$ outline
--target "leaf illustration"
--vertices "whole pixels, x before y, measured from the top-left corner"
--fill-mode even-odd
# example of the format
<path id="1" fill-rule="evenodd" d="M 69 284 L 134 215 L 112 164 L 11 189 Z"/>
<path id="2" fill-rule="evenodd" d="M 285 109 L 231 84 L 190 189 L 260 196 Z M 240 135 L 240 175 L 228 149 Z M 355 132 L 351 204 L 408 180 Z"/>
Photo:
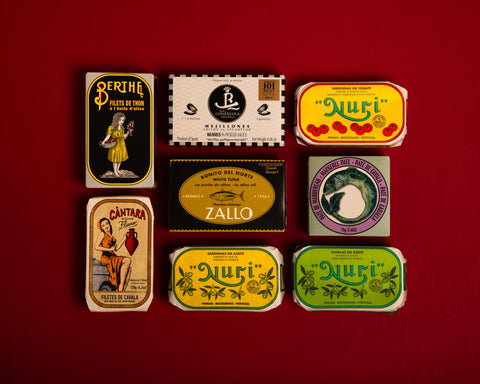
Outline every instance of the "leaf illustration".
<path id="1" fill-rule="evenodd" d="M 321 202 L 321 204 L 323 208 L 327 214 L 332 214 L 332 211 L 329 202 L 327 200 L 324 195 L 322 195 Z"/>
<path id="2" fill-rule="evenodd" d="M 342 198 L 345 194 L 345 192 L 338 192 L 340 193 L 335 193 L 330 199 L 331 210 L 335 213 L 339 211 L 340 207 L 340 202 Z"/>

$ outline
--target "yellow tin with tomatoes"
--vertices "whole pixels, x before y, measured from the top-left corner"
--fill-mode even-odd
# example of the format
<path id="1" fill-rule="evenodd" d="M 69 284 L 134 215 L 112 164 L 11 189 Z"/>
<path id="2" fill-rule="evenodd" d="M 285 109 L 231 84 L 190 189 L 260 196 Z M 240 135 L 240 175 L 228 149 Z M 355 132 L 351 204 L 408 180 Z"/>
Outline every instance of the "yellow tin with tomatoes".
<path id="1" fill-rule="evenodd" d="M 406 119 L 408 94 L 407 90 L 395 84 L 388 82 L 327 83 L 321 82 L 313 82 L 301 86 L 296 90 L 295 99 L 296 104 L 295 133 L 298 142 L 305 145 L 316 146 L 344 146 L 393 147 L 401 145 L 407 132 Z"/>

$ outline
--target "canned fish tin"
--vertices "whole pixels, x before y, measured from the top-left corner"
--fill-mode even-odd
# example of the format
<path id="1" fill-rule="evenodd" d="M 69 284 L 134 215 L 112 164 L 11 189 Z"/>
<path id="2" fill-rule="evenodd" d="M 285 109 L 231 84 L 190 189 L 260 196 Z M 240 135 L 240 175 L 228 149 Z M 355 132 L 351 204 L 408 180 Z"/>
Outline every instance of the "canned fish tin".
<path id="1" fill-rule="evenodd" d="M 406 299 L 405 259 L 398 249 L 390 247 L 360 247 L 308 246 L 298 250 L 293 256 L 294 290 L 293 294 L 295 302 L 304 309 L 311 311 L 360 311 L 393 312 L 402 307 Z"/>
<path id="2" fill-rule="evenodd" d="M 339 157 L 320 156 L 309 158 L 309 234 L 315 236 L 390 236 L 390 162 L 389 157 L 381 156 L 369 156 L 357 157 L 351 156 Z"/>
<path id="3" fill-rule="evenodd" d="M 147 311 L 153 297 L 153 213 L 151 204 L 149 199 L 145 197 L 129 196 L 119 197 L 102 197 L 90 199 L 87 206 L 87 244 L 86 283 L 86 300 L 90 311 L 108 312 L 113 311 Z"/>
<path id="4" fill-rule="evenodd" d="M 127 188 L 132 187 L 151 188 L 155 187 L 154 172 L 154 113 L 155 109 L 154 88 L 154 78 L 153 74 L 113 73 L 86 73 L 86 186 L 99 188 L 114 187 L 120 187 Z"/>
<path id="5" fill-rule="evenodd" d="M 169 301 L 174 305 L 184 310 L 195 310 L 252 311 L 261 312 L 270 310 L 280 305 L 283 299 L 284 291 L 282 274 L 283 266 L 283 257 L 276 248 L 267 246 L 261 247 L 247 246 L 243 247 L 184 247 L 176 250 L 169 255 L 172 264 L 171 279 L 169 291 Z"/>
<path id="6" fill-rule="evenodd" d="M 202 146 L 284 146 L 285 140 L 285 76 L 279 75 L 170 75 L 169 84 L 170 100 L 169 116 L 170 130 L 169 144 L 179 146 L 187 145 Z"/>
<path id="7" fill-rule="evenodd" d="M 284 231 L 286 223 L 285 204 L 285 163 L 281 160 L 182 160 L 170 160 L 170 180 L 169 227 L 171 231 Z"/>
<path id="8" fill-rule="evenodd" d="M 312 146 L 354 146 L 393 147 L 401 145 L 407 130 L 406 125 L 407 103 L 408 93 L 403 87 L 387 82 L 329 83 L 316 83 L 312 82 L 298 88 L 295 95 L 296 109 L 295 134 L 299 143 Z"/>

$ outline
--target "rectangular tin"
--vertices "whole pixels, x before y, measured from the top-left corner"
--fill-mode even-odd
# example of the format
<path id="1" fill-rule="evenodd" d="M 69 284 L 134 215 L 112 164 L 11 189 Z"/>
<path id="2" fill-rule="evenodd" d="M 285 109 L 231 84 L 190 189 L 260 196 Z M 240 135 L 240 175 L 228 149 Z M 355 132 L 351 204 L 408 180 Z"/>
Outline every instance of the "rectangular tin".
<path id="1" fill-rule="evenodd" d="M 194 160 L 176 159 L 170 161 L 169 230 L 174 231 L 284 231 L 286 226 L 285 165 L 284 160 L 216 160 L 198 159 Z"/>
<path id="2" fill-rule="evenodd" d="M 298 87 L 295 94 L 296 111 L 295 132 L 298 143 L 313 146 L 358 146 L 381 147 L 393 147 L 401 145 L 406 134 L 407 101 L 408 93 L 406 89 L 389 82 L 362 82 L 342 83 L 312 82 Z"/>
<path id="3" fill-rule="evenodd" d="M 313 236 L 390 236 L 390 158 L 385 156 L 345 156 L 341 157 L 321 156 L 309 157 L 309 234 Z"/>
<path id="4" fill-rule="evenodd" d="M 87 226 L 86 299 L 89 309 L 96 312 L 127 311 L 147 311 L 153 297 L 153 211 L 150 201 L 147 197 L 129 196 L 99 197 L 90 199 L 87 206 Z"/>
<path id="5" fill-rule="evenodd" d="M 285 140 L 285 77 L 281 75 L 170 75 L 169 82 L 169 124 L 169 144 L 179 146 L 284 146 Z"/>
<path id="6" fill-rule="evenodd" d="M 306 246 L 296 251 L 293 257 L 294 301 L 303 308 L 309 311 L 359 311 L 382 312 L 394 312 L 405 304 L 407 292 L 406 285 L 406 260 L 398 249 L 391 247 L 356 247 L 334 246 Z"/>
<path id="7" fill-rule="evenodd" d="M 239 311 L 262 312 L 270 310 L 280 305 L 284 296 L 283 275 L 283 257 L 276 248 L 268 246 L 257 247 L 253 246 L 242 246 L 230 247 L 185 247 L 177 249 L 169 255 L 172 267 L 169 291 L 169 301 L 174 305 L 182 310 L 221 311 Z"/>
<path id="8" fill-rule="evenodd" d="M 90 188 L 109 188 L 113 187 L 132 188 L 151 188 L 155 187 L 154 167 L 155 89 L 155 79 L 152 74 L 138 73 L 86 73 L 86 135 L 85 143 L 86 163 L 85 178 L 86 186 Z"/>

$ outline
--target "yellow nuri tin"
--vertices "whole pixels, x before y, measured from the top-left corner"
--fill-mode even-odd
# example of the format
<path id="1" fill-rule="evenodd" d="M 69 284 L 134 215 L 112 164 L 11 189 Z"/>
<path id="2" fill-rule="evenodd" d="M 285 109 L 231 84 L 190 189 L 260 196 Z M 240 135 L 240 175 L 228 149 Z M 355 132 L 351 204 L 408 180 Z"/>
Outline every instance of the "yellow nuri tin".
<path id="1" fill-rule="evenodd" d="M 266 311 L 274 308 L 281 304 L 284 295 L 282 274 L 283 258 L 279 251 L 273 247 L 258 247 L 247 246 L 243 247 L 186 247 L 175 250 L 170 256 L 172 265 L 169 301 L 174 305 L 184 310 L 254 311 Z"/>
<path id="2" fill-rule="evenodd" d="M 387 82 L 331 83 L 318 83 L 312 82 L 298 88 L 295 95 L 296 103 L 296 111 L 295 132 L 297 140 L 300 144 L 315 146 L 358 146 L 387 147 L 400 146 L 406 134 L 406 118 L 408 94 L 403 87 Z"/>

